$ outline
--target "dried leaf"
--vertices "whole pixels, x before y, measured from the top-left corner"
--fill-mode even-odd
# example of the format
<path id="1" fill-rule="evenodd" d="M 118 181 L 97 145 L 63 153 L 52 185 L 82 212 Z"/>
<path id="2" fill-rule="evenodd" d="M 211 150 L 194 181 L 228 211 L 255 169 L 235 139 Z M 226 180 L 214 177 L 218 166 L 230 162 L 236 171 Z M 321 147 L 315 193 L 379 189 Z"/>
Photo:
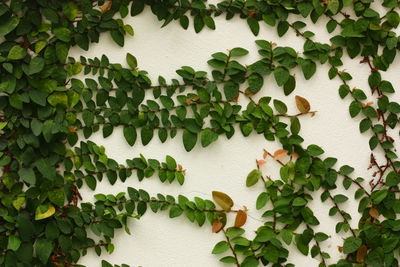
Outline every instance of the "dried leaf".
<path id="1" fill-rule="evenodd" d="M 223 225 L 221 221 L 214 221 L 212 225 L 212 233 L 218 233 L 223 227 Z"/>
<path id="2" fill-rule="evenodd" d="M 360 263 L 364 262 L 364 259 L 367 254 L 367 251 L 368 249 L 366 245 L 363 245 L 359 248 L 358 248 L 356 256 L 356 260 L 359 264 Z"/>
<path id="3" fill-rule="evenodd" d="M 287 155 L 288 151 L 283 149 L 279 149 L 275 151 L 273 157 L 274 155 L 274 159 L 276 160 L 280 160 L 284 159 Z"/>
<path id="4" fill-rule="evenodd" d="M 369 215 L 374 218 L 375 218 L 375 219 L 379 217 L 379 215 L 380 215 L 378 210 L 374 208 L 371 208 L 369 211 Z"/>
<path id="5" fill-rule="evenodd" d="M 264 160 L 265 159 L 268 157 L 269 153 L 266 151 L 264 151 L 263 156 Z"/>
<path id="6" fill-rule="evenodd" d="M 108 2 L 104 4 L 104 5 L 100 7 L 101 12 L 104 13 L 111 9 L 112 5 L 112 1 L 108 1 Z"/>
<path id="7" fill-rule="evenodd" d="M 370 102 L 364 103 L 362 105 L 364 109 L 365 107 L 373 105 L 375 103 L 372 101 L 368 101 Z"/>
<path id="8" fill-rule="evenodd" d="M 257 160 L 257 165 L 260 166 L 264 165 L 266 162 L 266 160 Z"/>
<path id="9" fill-rule="evenodd" d="M 342 246 L 338 246 L 338 250 L 341 254 L 343 251 L 343 247 Z"/>
<path id="10" fill-rule="evenodd" d="M 247 213 L 244 211 L 243 210 L 239 210 L 237 213 L 235 220 L 234 227 L 238 227 L 237 228 L 241 227 L 246 223 L 247 219 Z"/>
<path id="11" fill-rule="evenodd" d="M 296 105 L 298 109 L 301 113 L 308 113 L 310 110 L 310 105 L 307 99 L 304 98 L 300 96 L 296 96 L 295 98 L 296 102 Z"/>
<path id="12" fill-rule="evenodd" d="M 212 191 L 212 195 L 214 200 L 222 209 L 226 211 L 230 211 L 234 203 L 232 199 L 226 194 L 222 192 L 216 191 Z"/>

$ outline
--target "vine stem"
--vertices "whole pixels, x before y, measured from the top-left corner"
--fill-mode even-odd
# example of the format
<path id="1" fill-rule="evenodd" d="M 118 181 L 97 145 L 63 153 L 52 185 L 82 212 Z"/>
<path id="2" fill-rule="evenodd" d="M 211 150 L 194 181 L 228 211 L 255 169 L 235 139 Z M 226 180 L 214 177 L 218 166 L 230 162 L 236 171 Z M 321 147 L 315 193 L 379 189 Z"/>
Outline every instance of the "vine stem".
<path id="1" fill-rule="evenodd" d="M 321 262 L 324 267 L 328 266 L 327 265 L 327 264 L 324 257 L 322 253 L 321 247 L 318 241 L 316 239 L 314 234 L 313 236 L 313 240 L 314 238 L 315 243 L 319 250 L 319 254 L 321 257 Z M 306 225 L 307 229 L 312 230 L 310 226 L 307 223 Z"/>
<path id="2" fill-rule="evenodd" d="M 233 247 L 229 238 L 226 234 L 226 232 L 224 228 L 222 228 L 222 230 L 226 239 L 230 249 L 235 259 L 235 263 L 237 267 L 240 267 L 240 265 L 236 252 L 235 252 Z"/>
<path id="3" fill-rule="evenodd" d="M 325 190 L 325 192 L 327 192 L 330 199 L 333 203 L 336 208 L 338 209 L 339 213 L 343 219 L 345 223 L 347 223 L 349 225 L 349 229 L 351 232 L 353 236 L 353 237 L 357 237 L 356 236 L 354 229 L 351 228 L 350 224 L 345 215 L 338 205 L 335 201 L 334 199 L 328 190 Z"/>

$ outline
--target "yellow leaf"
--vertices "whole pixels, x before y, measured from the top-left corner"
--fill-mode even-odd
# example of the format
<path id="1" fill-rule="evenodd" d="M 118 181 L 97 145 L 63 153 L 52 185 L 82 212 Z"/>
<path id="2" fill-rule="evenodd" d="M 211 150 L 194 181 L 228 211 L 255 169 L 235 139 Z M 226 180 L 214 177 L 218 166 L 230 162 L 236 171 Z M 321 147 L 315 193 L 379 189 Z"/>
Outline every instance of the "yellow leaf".
<path id="1" fill-rule="evenodd" d="M 298 109 L 301 113 L 308 113 L 310 110 L 310 105 L 307 99 L 304 98 L 300 96 L 296 96 L 295 98 L 296 102 L 296 105 Z"/>
<path id="2" fill-rule="evenodd" d="M 52 216 L 55 212 L 55 208 L 53 205 L 49 204 L 45 204 L 37 207 L 35 214 L 35 220 L 41 220 Z"/>
<path id="3" fill-rule="evenodd" d="M 232 199 L 226 194 L 222 192 L 216 191 L 212 191 L 212 195 L 214 200 L 222 209 L 226 211 L 230 211 L 233 205 L 234 204 Z"/>
<path id="4" fill-rule="evenodd" d="M 26 197 L 21 196 L 17 197 L 15 200 L 14 199 L 12 203 L 13 205 L 16 210 L 20 210 L 21 208 L 25 203 L 25 198 Z"/>

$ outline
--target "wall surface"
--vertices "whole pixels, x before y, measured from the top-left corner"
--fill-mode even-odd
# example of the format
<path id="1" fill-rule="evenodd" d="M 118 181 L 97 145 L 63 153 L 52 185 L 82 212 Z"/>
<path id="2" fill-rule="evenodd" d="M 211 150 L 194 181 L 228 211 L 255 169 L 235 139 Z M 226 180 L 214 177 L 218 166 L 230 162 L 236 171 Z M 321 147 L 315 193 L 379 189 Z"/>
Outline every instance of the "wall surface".
<path id="1" fill-rule="evenodd" d="M 204 149 L 198 144 L 190 154 L 184 150 L 180 134 L 174 139 L 162 144 L 156 137 L 145 147 L 138 143 L 133 147 L 129 147 L 124 140 L 121 129 L 116 129 L 112 135 L 105 140 L 100 134 L 92 136 L 92 140 L 106 147 L 107 154 L 121 163 L 142 153 L 146 156 L 163 160 L 167 154 L 172 156 L 187 169 L 186 183 L 182 186 L 175 184 L 161 184 L 157 178 L 150 178 L 140 182 L 133 176 L 125 182 L 111 186 L 105 178 L 94 193 L 84 186 L 82 190 L 85 201 L 92 201 L 95 193 L 117 193 L 123 191 L 129 186 L 144 189 L 154 194 L 159 192 L 176 196 L 182 194 L 191 197 L 198 196 L 211 199 L 211 190 L 224 191 L 231 196 L 237 209 L 247 205 L 249 217 L 246 226 L 248 237 L 253 237 L 255 229 L 263 224 L 262 213 L 255 209 L 256 198 L 263 188 L 261 183 L 251 188 L 246 188 L 245 179 L 249 171 L 255 168 L 255 159 L 262 159 L 263 149 L 274 152 L 279 147 L 277 143 L 265 141 L 263 137 L 255 134 L 246 139 L 238 131 L 231 140 L 221 137 L 214 144 Z M 303 40 L 290 32 L 282 38 L 278 37 L 275 29 L 263 24 L 258 37 L 253 36 L 244 20 L 237 18 L 227 21 L 222 17 L 216 19 L 217 30 L 213 31 L 206 29 L 197 35 L 191 26 L 186 32 L 175 21 L 163 28 L 147 8 L 142 14 L 133 18 L 127 17 L 124 21 L 134 27 L 135 37 L 127 37 L 123 49 L 114 44 L 108 34 L 102 35 L 99 44 L 93 44 L 89 52 L 77 49 L 70 55 L 77 58 L 80 54 L 89 57 L 107 55 L 111 62 L 125 63 L 125 55 L 129 52 L 137 57 L 140 69 L 147 70 L 155 85 L 159 74 L 170 79 L 179 77 L 174 71 L 185 65 L 191 66 L 197 70 L 208 70 L 207 61 L 213 53 L 240 46 L 251 52 L 242 61 L 249 63 L 258 59 L 257 48 L 254 41 L 260 39 L 272 41 L 281 46 L 290 46 L 301 52 Z M 349 100 L 340 100 L 338 94 L 339 80 L 328 80 L 327 66 L 318 66 L 317 72 L 310 81 L 305 81 L 301 72 L 296 72 L 297 87 L 293 94 L 286 97 L 271 76 L 266 79 L 262 90 L 257 96 L 271 96 L 288 103 L 289 113 L 297 113 L 294 96 L 299 95 L 308 99 L 311 104 L 311 109 L 318 111 L 316 117 L 301 117 L 302 127 L 301 134 L 305 139 L 305 145 L 312 143 L 320 145 L 325 151 L 327 156 L 337 157 L 340 164 L 347 164 L 356 167 L 355 175 L 370 179 L 372 173 L 367 170 L 370 152 L 368 144 L 369 134 L 360 134 L 358 128 L 359 118 L 351 119 L 348 113 Z M 213 267 L 224 266 L 211 251 L 215 244 L 225 238 L 222 234 L 212 234 L 209 224 L 202 227 L 190 223 L 183 217 L 169 219 L 167 213 L 148 213 L 139 220 L 131 220 L 130 224 L 132 235 L 128 235 L 122 230 L 116 233 L 114 254 L 109 255 L 104 252 L 101 258 L 116 264 L 126 263 L 132 266 L 155 267 Z M 318 191 L 311 206 L 322 224 L 318 228 L 332 235 L 332 242 L 325 242 L 324 249 L 330 252 L 332 257 L 339 258 L 337 247 L 342 241 L 342 236 L 335 235 L 334 227 L 338 219 L 327 216 L 330 204 L 320 204 Z M 357 59 L 345 61 L 345 69 L 349 70 L 354 79 L 349 85 L 369 91 L 367 80 L 369 69 Z M 289 260 L 297 266 L 318 266 L 318 260 L 300 255 L 294 247 Z M 315 41 L 328 42 L 330 37 L 325 30 L 325 20 L 317 25 L 309 24 L 310 29 L 316 33 Z M 89 267 L 100 266 L 100 259 L 91 251 L 79 262 Z M 263 168 L 264 172 L 279 180 L 279 166 L 270 159 Z M 400 82 L 399 69 L 394 67 L 383 76 L 397 86 Z M 350 201 L 343 207 L 353 216 L 352 225 L 357 226 L 357 205 Z M 348 193 L 351 200 L 354 190 L 350 189 Z M 290 17 L 291 22 L 297 18 Z M 399 100 L 399 94 L 394 98 Z M 240 99 L 244 104 L 246 99 Z"/>

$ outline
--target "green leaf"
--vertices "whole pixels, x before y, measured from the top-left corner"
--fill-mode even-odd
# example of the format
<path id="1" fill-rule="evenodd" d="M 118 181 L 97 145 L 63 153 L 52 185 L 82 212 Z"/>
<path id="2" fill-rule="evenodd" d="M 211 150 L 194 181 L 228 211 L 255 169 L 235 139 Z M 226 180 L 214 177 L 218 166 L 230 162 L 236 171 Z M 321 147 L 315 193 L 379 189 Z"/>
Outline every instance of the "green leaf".
<path id="1" fill-rule="evenodd" d="M 280 114 L 286 114 L 287 112 L 287 108 L 286 104 L 279 100 L 275 99 L 273 102 L 275 108 L 278 112 Z"/>
<path id="2" fill-rule="evenodd" d="M 229 244 L 225 241 L 221 241 L 217 243 L 214 247 L 212 251 L 212 254 L 220 254 L 226 252 L 229 248 Z"/>
<path id="3" fill-rule="evenodd" d="M 177 168 L 177 164 L 175 160 L 175 159 L 168 155 L 166 156 L 166 160 L 167 168 L 170 170 L 175 170 Z"/>
<path id="4" fill-rule="evenodd" d="M 204 16 L 204 22 L 207 27 L 213 30 L 215 30 L 216 26 L 215 28 L 215 23 L 213 18 L 210 16 Z"/>
<path id="5" fill-rule="evenodd" d="M 253 169 L 248 175 L 246 181 L 246 186 L 249 187 L 250 187 L 256 184 L 260 178 L 261 178 L 262 174 L 258 169 Z"/>
<path id="6" fill-rule="evenodd" d="M 308 80 L 315 74 L 316 70 L 316 64 L 311 60 L 308 59 L 303 61 L 302 62 L 301 66 L 305 79 Z"/>
<path id="7" fill-rule="evenodd" d="M 180 216 L 183 212 L 183 211 L 178 205 L 174 205 L 170 210 L 169 215 L 170 218 L 174 218 Z"/>
<path id="8" fill-rule="evenodd" d="M 202 147 L 206 147 L 218 139 L 218 134 L 213 131 L 213 130 L 209 128 L 205 128 L 207 129 L 202 130 L 200 134 L 201 143 Z"/>
<path id="9" fill-rule="evenodd" d="M 183 143 L 185 148 L 187 152 L 191 151 L 195 145 L 197 141 L 197 134 L 195 133 L 193 133 L 185 129 L 183 132 L 182 139 L 183 137 Z"/>
<path id="10" fill-rule="evenodd" d="M 36 182 L 36 176 L 32 168 L 21 168 L 20 170 L 19 168 L 18 174 L 23 181 L 29 184 L 30 184 L 34 185 Z"/>
<path id="11" fill-rule="evenodd" d="M 257 36 L 259 33 L 260 28 L 259 23 L 255 18 L 248 18 L 247 21 L 247 23 L 251 30 L 254 35 Z"/>
<path id="12" fill-rule="evenodd" d="M 303 206 L 304 206 L 308 203 L 307 202 L 304 198 L 298 197 L 296 197 L 293 202 L 292 205 L 296 207 Z"/>
<path id="13" fill-rule="evenodd" d="M 240 265 L 240 267 L 255 267 L 259 266 L 259 260 L 254 256 L 247 256 Z"/>
<path id="14" fill-rule="evenodd" d="M 292 231 L 286 229 L 282 229 L 280 232 L 281 237 L 284 242 L 288 245 L 290 245 L 292 241 L 293 236 Z"/>
<path id="15" fill-rule="evenodd" d="M 324 150 L 320 147 L 316 145 L 312 144 L 307 147 L 307 151 L 310 156 L 318 156 L 324 153 Z"/>
<path id="16" fill-rule="evenodd" d="M 104 260 L 102 260 L 101 263 L 101 267 L 113 267 L 113 265 L 108 262 Z"/>
<path id="17" fill-rule="evenodd" d="M 127 142 L 130 146 L 133 146 L 135 144 L 137 137 L 136 129 L 132 126 L 125 126 L 123 130 L 123 134 Z"/>
<path id="18" fill-rule="evenodd" d="M 21 244 L 21 241 L 19 237 L 12 235 L 11 234 L 8 238 L 8 242 L 7 249 L 9 249 L 13 251 L 17 251 Z"/>
<path id="19" fill-rule="evenodd" d="M 261 90 L 261 89 L 263 86 L 264 82 L 263 78 L 260 74 L 256 73 L 252 73 L 248 78 L 248 83 L 250 91 L 254 94 Z"/>
<path id="20" fill-rule="evenodd" d="M 70 42 L 70 40 L 72 36 L 72 31 L 65 27 L 60 27 L 55 29 L 54 28 L 53 32 L 55 36 L 56 37 L 60 40 L 66 42 Z"/>
<path id="21" fill-rule="evenodd" d="M 336 14 L 339 10 L 339 0 L 329 0 L 328 5 L 328 9 L 334 14 Z"/>
<path id="22" fill-rule="evenodd" d="M 14 45 L 10 50 L 8 54 L 8 59 L 13 60 L 18 60 L 24 58 L 27 54 L 26 50 L 20 46 L 18 45 Z"/>
<path id="23" fill-rule="evenodd" d="M 373 192 L 372 195 L 372 199 L 374 203 L 374 204 L 378 204 L 382 202 L 387 196 L 388 194 L 388 190 L 386 189 L 381 189 L 383 190 L 378 190 Z"/>
<path id="24" fill-rule="evenodd" d="M 256 201 L 256 209 L 259 210 L 265 206 L 269 199 L 269 197 L 268 193 L 264 192 L 262 192 L 258 197 Z"/>
<path id="25" fill-rule="evenodd" d="M 60 207 L 62 207 L 64 204 L 65 199 L 64 190 L 62 189 L 54 189 L 56 190 L 49 191 L 48 194 L 49 200 L 54 204 Z"/>
<path id="26" fill-rule="evenodd" d="M 44 59 L 40 57 L 35 57 L 30 61 L 29 68 L 29 73 L 30 75 L 38 73 L 42 71 L 45 65 Z"/>
<path id="27" fill-rule="evenodd" d="M 238 47 L 231 49 L 230 52 L 230 56 L 233 57 L 237 57 L 247 55 L 249 53 L 248 50 Z"/>
<path id="28" fill-rule="evenodd" d="M 120 46 L 123 47 L 124 45 L 124 37 L 120 31 L 118 30 L 111 30 L 110 34 L 112 38 L 115 42 L 116 43 Z"/>
<path id="29" fill-rule="evenodd" d="M 348 199 L 348 197 L 342 194 L 337 194 L 339 195 L 335 195 L 333 198 L 335 203 L 339 204 L 347 201 Z"/>
<path id="30" fill-rule="evenodd" d="M 68 97 L 66 93 L 64 92 L 54 92 L 54 93 L 50 95 L 47 99 L 48 103 L 54 107 L 60 106 L 66 108 L 68 107 Z"/>
<path id="31" fill-rule="evenodd" d="M 67 18 L 71 21 L 72 21 L 78 16 L 79 10 L 76 4 L 72 2 L 68 2 L 63 5 L 63 12 Z"/>
<path id="32" fill-rule="evenodd" d="M 20 19 L 16 16 L 12 16 L 5 20 L 4 22 L 2 21 L 0 25 L 0 36 L 2 37 L 6 35 L 15 29 L 18 25 L 20 21 Z"/>
<path id="33" fill-rule="evenodd" d="M 53 245 L 51 241 L 50 240 L 42 239 L 38 239 L 35 243 L 35 248 L 36 254 L 40 261 L 44 264 L 46 264 L 48 260 L 49 256 L 50 256 L 53 250 Z"/>
<path id="34" fill-rule="evenodd" d="M 283 90 L 284 88 L 284 94 L 287 96 L 291 94 L 294 90 L 296 86 L 296 81 L 293 75 L 290 75 L 288 80 L 284 85 Z"/>
<path id="35" fill-rule="evenodd" d="M 132 54 L 128 53 L 127 52 L 126 59 L 128 64 L 132 70 L 135 70 L 137 67 L 137 61 L 136 56 L 135 58 Z"/>
<path id="36" fill-rule="evenodd" d="M 231 80 L 230 80 L 226 82 L 225 81 L 224 88 L 224 92 L 225 96 L 228 101 L 233 99 L 237 97 L 239 93 L 239 85 Z"/>
<path id="37" fill-rule="evenodd" d="M 350 237 L 346 239 L 345 239 L 343 247 L 343 253 L 346 254 L 352 253 L 356 251 L 361 245 L 362 244 L 362 240 L 360 238 L 356 237 Z"/>
<path id="38" fill-rule="evenodd" d="M 276 237 L 276 234 L 271 228 L 267 227 L 263 227 L 258 230 L 257 229 L 257 234 L 255 239 L 253 239 L 257 242 L 267 242 L 271 240 Z"/>
<path id="39" fill-rule="evenodd" d="M 288 70 L 282 67 L 279 67 L 275 69 L 274 74 L 275 79 L 279 87 L 285 84 L 289 79 L 289 77 L 290 75 Z"/>
<path id="40" fill-rule="evenodd" d="M 315 234 L 315 240 L 319 242 L 321 242 L 326 240 L 330 237 L 328 235 L 322 232 L 319 232 Z"/>
<path id="41" fill-rule="evenodd" d="M 199 33 L 203 28 L 205 24 L 204 25 L 204 21 L 202 17 L 203 16 L 197 15 L 194 18 L 194 28 L 196 33 Z"/>
<path id="42" fill-rule="evenodd" d="M 142 143 L 144 146 L 148 144 L 152 139 L 154 134 L 154 130 L 150 127 L 148 126 L 143 126 L 141 130 L 141 139 Z"/>
<path id="43" fill-rule="evenodd" d="M 350 104 L 349 108 L 349 112 L 351 117 L 353 118 L 357 116 L 361 111 L 362 107 L 362 104 L 360 102 L 354 101 Z"/>
<path id="44" fill-rule="evenodd" d="M 286 21 L 281 21 L 278 23 L 277 30 L 278 36 L 281 37 L 288 31 L 289 27 L 289 23 Z"/>

